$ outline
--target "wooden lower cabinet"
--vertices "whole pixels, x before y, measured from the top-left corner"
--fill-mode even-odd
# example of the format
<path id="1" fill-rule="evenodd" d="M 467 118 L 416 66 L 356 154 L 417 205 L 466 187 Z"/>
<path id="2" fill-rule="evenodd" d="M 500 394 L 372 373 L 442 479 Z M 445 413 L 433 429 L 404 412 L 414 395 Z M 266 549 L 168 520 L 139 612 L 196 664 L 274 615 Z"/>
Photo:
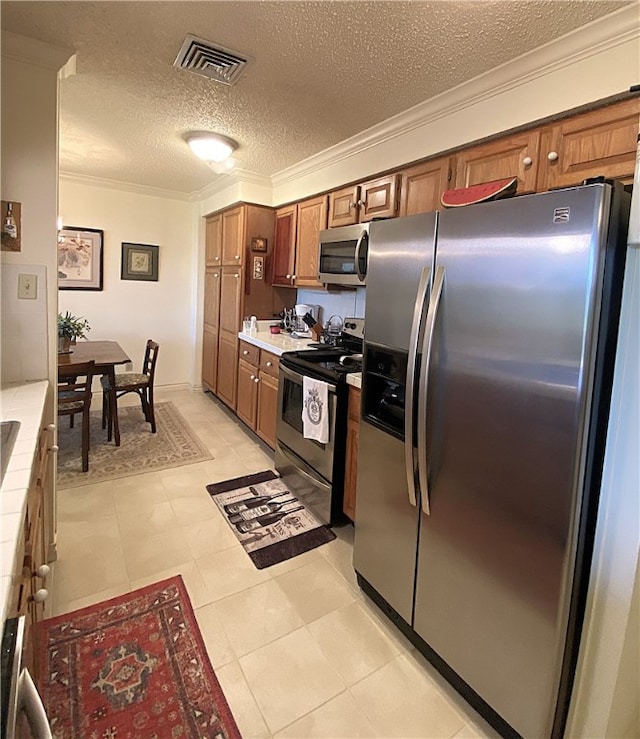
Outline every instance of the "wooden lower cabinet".
<path id="1" fill-rule="evenodd" d="M 259 437 L 268 444 L 271 448 L 275 448 L 276 442 L 276 427 L 278 407 L 278 389 L 279 383 L 278 378 L 271 375 L 261 370 L 259 376 L 259 395 L 258 400 L 256 425 L 255 430 Z"/>
<path id="2" fill-rule="evenodd" d="M 238 364 L 237 398 L 236 415 L 272 448 L 275 448 L 278 386 L 279 360 L 277 356 L 241 340 L 240 345 L 240 358 Z"/>
<path id="3" fill-rule="evenodd" d="M 217 396 L 228 406 L 235 411 L 236 408 L 238 363 L 238 340 L 235 335 L 222 331 L 220 335 L 218 347 Z"/>
<path id="4" fill-rule="evenodd" d="M 358 456 L 359 444 L 361 390 L 350 385 L 349 392 L 345 467 L 345 477 L 343 507 L 343 511 L 350 520 L 355 522 Z"/>
<path id="5" fill-rule="evenodd" d="M 218 332 L 205 325 L 203 332 L 203 350 L 202 373 L 202 382 L 206 389 L 216 392 L 217 388 L 218 352 L 218 345 L 219 337 Z"/>

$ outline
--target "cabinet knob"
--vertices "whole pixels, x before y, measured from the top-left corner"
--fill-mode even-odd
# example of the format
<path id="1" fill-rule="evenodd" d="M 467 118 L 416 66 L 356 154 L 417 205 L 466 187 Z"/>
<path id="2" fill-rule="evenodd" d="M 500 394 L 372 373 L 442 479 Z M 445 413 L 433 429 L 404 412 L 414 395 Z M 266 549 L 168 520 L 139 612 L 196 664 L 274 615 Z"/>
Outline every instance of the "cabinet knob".
<path id="1" fill-rule="evenodd" d="M 53 445 L 49 447 L 48 451 L 49 451 L 52 453 L 57 453 L 59 450 L 59 446 L 57 445 Z"/>
<path id="2" fill-rule="evenodd" d="M 271 361 L 267 361 L 266 364 L 267 367 L 271 367 L 272 366 L 272 362 Z"/>
<path id="3" fill-rule="evenodd" d="M 527 167 L 531 166 L 532 162 L 533 161 L 531 157 L 527 156 L 523 158 L 522 164 L 526 167 Z"/>
<path id="4" fill-rule="evenodd" d="M 239 255 L 235 255 L 234 258 L 235 260 L 239 260 L 240 256 Z"/>
<path id="5" fill-rule="evenodd" d="M 219 274 L 218 273 L 214 273 L 213 276 L 216 280 L 219 276 Z"/>
<path id="6" fill-rule="evenodd" d="M 245 356 L 249 354 L 249 351 L 247 350 L 243 350 L 243 355 L 245 355 Z"/>
<path id="7" fill-rule="evenodd" d="M 48 599 L 49 595 L 49 591 L 45 589 L 40 589 L 32 596 L 32 600 L 37 603 L 43 603 Z"/>
<path id="8" fill-rule="evenodd" d="M 35 571 L 34 575 L 40 578 L 46 578 L 50 573 L 50 568 L 48 565 L 44 564 L 39 567 Z"/>
<path id="9" fill-rule="evenodd" d="M 548 153 L 547 157 L 550 162 L 556 161 L 558 158 L 558 153 L 554 151 Z"/>
<path id="10" fill-rule="evenodd" d="M 237 273 L 235 274 L 234 275 L 234 276 L 236 279 L 239 278 L 239 274 Z"/>
<path id="11" fill-rule="evenodd" d="M 56 427 L 55 424 L 51 423 L 47 425 L 46 429 L 49 431 L 54 431 Z"/>
<path id="12" fill-rule="evenodd" d="M 296 280 L 297 276 L 298 275 L 293 274 L 292 277 L 293 280 Z"/>
<path id="13" fill-rule="evenodd" d="M 251 374 L 250 377 L 250 379 L 255 381 L 255 379 L 256 379 L 254 374 Z"/>
<path id="14" fill-rule="evenodd" d="M 258 383 L 259 382 L 259 378 L 257 377 L 255 377 L 254 380 L 255 383 Z"/>
<path id="15" fill-rule="evenodd" d="M 220 257 L 218 256 L 214 257 L 215 262 L 216 261 L 219 261 Z"/>
<path id="16" fill-rule="evenodd" d="M 291 279 L 292 276 L 290 274 L 286 274 L 286 279 Z"/>

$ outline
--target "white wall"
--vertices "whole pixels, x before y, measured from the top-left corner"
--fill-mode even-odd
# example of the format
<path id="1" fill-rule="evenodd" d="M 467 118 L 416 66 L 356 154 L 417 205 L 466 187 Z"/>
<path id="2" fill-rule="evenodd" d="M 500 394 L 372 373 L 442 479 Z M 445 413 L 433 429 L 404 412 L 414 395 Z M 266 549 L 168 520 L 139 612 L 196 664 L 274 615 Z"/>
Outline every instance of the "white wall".
<path id="1" fill-rule="evenodd" d="M 2 32 L 1 96 L 2 101 L 1 150 L 1 184 L 2 200 L 21 202 L 21 252 L 1 252 L 2 271 L 6 265 L 20 265 L 25 273 L 32 272 L 29 265 L 38 265 L 40 298 L 35 301 L 17 300 L 15 279 L 9 280 L 9 270 L 3 282 L 2 306 L 3 314 L 10 315 L 23 308 L 25 313 L 34 311 L 33 335 L 21 322 L 4 319 L 2 326 L 1 350 L 3 355 L 18 351 L 20 355 L 18 362 L 3 363 L 3 382 L 37 379 L 32 373 L 40 374 L 45 367 L 44 377 L 54 382 L 57 375 L 56 344 L 47 341 L 47 335 L 55 337 L 56 291 L 56 257 L 55 253 L 58 175 L 58 110 L 57 105 L 58 71 L 70 57 L 72 52 L 8 33 Z M 46 310 L 42 316 L 37 310 L 42 300 L 46 300 Z M 37 354 L 36 360 L 28 354 Z"/>
<path id="2" fill-rule="evenodd" d="M 136 372 L 141 366 L 146 340 L 150 338 L 161 344 L 155 379 L 158 385 L 192 383 L 194 368 L 193 357 L 197 339 L 196 334 L 198 255 L 198 243 L 192 216 L 194 206 L 189 202 L 76 182 L 60 178 L 60 211 L 64 225 L 89 227 L 104 230 L 104 286 L 102 291 L 59 290 L 59 309 L 87 318 L 92 328 L 87 337 L 92 340 L 116 340 L 130 357 Z M 121 280 L 121 242 L 152 244 L 159 245 L 159 278 L 157 282 Z"/>

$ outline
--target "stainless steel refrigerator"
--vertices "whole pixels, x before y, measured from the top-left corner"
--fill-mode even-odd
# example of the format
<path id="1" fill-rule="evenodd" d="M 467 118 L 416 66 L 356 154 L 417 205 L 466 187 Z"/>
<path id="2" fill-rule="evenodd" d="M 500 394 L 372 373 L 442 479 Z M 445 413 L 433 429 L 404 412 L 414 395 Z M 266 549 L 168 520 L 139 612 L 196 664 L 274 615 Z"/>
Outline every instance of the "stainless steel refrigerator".
<path id="1" fill-rule="evenodd" d="M 397 624 L 441 672 L 504 736 L 561 736 L 565 726 L 582 620 L 602 463 L 625 253 L 629 198 L 620 185 L 602 183 L 373 223 L 370 232 L 354 562 L 360 586 Z"/>

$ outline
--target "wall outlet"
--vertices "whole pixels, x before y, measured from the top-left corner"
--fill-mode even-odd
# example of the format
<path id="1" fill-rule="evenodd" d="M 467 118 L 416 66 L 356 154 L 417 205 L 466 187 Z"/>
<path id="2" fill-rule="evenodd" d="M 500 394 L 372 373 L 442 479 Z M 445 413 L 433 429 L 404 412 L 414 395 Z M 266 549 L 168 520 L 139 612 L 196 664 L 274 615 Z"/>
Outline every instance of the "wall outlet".
<path id="1" fill-rule="evenodd" d="M 19 273 L 18 278 L 18 299 L 37 299 L 37 275 L 29 274 Z"/>

